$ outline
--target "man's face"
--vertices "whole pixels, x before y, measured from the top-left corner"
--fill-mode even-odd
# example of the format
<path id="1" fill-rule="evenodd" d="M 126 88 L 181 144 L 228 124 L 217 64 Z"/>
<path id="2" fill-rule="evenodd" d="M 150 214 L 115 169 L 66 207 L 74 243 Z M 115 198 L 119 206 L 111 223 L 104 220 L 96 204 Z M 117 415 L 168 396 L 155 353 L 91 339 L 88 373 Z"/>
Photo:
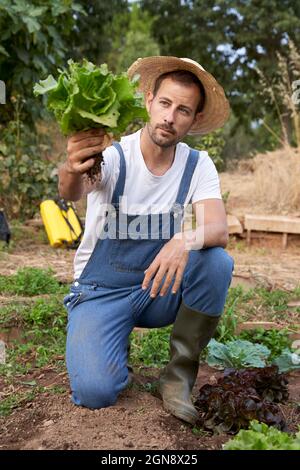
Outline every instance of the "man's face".
<path id="1" fill-rule="evenodd" d="M 146 128 L 152 141 L 157 145 L 165 148 L 176 145 L 184 137 L 195 122 L 200 117 L 201 113 L 196 113 L 200 98 L 200 90 L 195 84 L 185 85 L 177 82 L 167 77 L 161 84 L 155 96 L 149 91 L 146 101 L 146 106 L 150 116 L 150 121 L 146 124 Z"/>

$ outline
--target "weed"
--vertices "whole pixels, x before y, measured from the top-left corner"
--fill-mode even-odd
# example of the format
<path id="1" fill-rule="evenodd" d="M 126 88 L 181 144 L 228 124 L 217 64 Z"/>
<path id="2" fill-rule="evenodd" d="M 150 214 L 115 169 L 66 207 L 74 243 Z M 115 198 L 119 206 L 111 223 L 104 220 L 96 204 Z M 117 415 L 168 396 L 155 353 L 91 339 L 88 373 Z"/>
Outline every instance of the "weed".
<path id="1" fill-rule="evenodd" d="M 282 311 L 287 310 L 287 305 L 289 297 L 289 295 L 287 292 L 279 290 L 268 291 L 268 290 L 261 288 L 256 290 L 258 295 L 259 295 L 263 302 L 262 302 L 264 306 L 272 307 L 275 311 Z"/>
<path id="2" fill-rule="evenodd" d="M 240 339 L 247 340 L 253 343 L 258 343 L 262 344 L 268 348 L 271 352 L 271 353 L 267 361 L 271 363 L 275 357 L 279 356 L 285 348 L 291 349 L 290 348 L 292 342 L 289 338 L 287 329 L 279 330 L 274 329 L 266 330 L 262 328 L 258 328 L 253 330 L 247 331 L 242 331 L 239 336 Z"/>
<path id="3" fill-rule="evenodd" d="M 196 426 L 195 425 L 192 429 L 192 432 L 195 436 L 200 437 L 209 437 L 211 436 L 211 432 L 209 432 L 203 429 Z"/>
<path id="4" fill-rule="evenodd" d="M 229 294 L 227 298 L 225 307 L 224 312 L 218 325 L 215 337 L 216 340 L 224 343 L 233 339 L 237 325 L 238 321 L 238 316 L 236 311 L 238 306 L 241 301 L 245 296 L 242 286 L 238 286 L 229 290 Z"/>
<path id="5" fill-rule="evenodd" d="M 65 387 L 58 385 L 54 385 L 54 386 L 47 388 L 49 387 L 44 387 L 44 390 L 51 394 L 58 395 L 65 394 L 67 390 L 66 389 Z"/>
<path id="6" fill-rule="evenodd" d="M 0 416 L 6 416 L 10 414 L 15 408 L 19 407 L 22 403 L 27 402 L 33 400 L 35 396 L 35 391 L 33 390 L 29 390 L 31 391 L 20 393 L 15 393 L 10 395 L 6 398 L 2 399 L 0 402 Z"/>
<path id="7" fill-rule="evenodd" d="M 131 352 L 130 356 L 132 364 L 141 364 L 153 367 L 159 367 L 167 364 L 169 357 L 169 340 L 171 329 L 170 325 L 168 327 L 157 329 L 151 329 L 142 334 L 139 332 L 134 331 L 131 336 Z"/>
<path id="8" fill-rule="evenodd" d="M 10 327 L 14 325 L 20 326 L 20 338 L 16 341 L 12 341 L 7 348 L 7 362 L 5 367 L 1 366 L 0 373 L 7 377 L 11 377 L 17 373 L 26 373 L 31 367 L 35 366 L 40 367 L 52 362 L 55 357 L 63 355 L 65 348 L 65 342 L 66 312 L 62 304 L 62 300 L 60 296 L 53 296 L 50 298 L 39 298 L 32 300 L 26 304 L 22 304 L 15 301 L 3 308 L 0 314 L 0 324 L 6 327 Z"/>
<path id="9" fill-rule="evenodd" d="M 0 276 L 0 292 L 27 296 L 31 296 L 43 294 L 57 293 L 60 289 L 60 286 L 58 282 L 53 276 L 53 271 L 50 269 L 46 270 L 32 267 L 27 267 L 18 270 L 16 274 L 11 276 Z"/>
<path id="10" fill-rule="evenodd" d="M 155 382 L 148 382 L 143 385 L 144 390 L 151 394 L 155 394 L 154 395 L 158 393 L 159 383 L 158 381 L 153 381 Z"/>
<path id="11" fill-rule="evenodd" d="M 227 191 L 224 193 L 222 193 L 222 198 L 225 205 L 227 204 L 229 198 L 230 192 L 231 191 Z"/>

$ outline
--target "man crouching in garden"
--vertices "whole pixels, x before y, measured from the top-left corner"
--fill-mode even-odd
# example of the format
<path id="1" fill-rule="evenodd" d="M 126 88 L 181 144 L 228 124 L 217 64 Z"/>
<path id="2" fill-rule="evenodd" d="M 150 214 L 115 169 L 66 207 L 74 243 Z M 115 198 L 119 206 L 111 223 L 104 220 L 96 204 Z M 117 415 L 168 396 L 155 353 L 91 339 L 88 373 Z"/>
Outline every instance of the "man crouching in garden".
<path id="1" fill-rule="evenodd" d="M 191 392 L 197 376 L 200 354 L 214 334 L 223 310 L 232 275 L 233 259 L 224 251 L 228 237 L 225 211 L 221 196 L 217 171 L 207 152 L 190 149 L 182 140 L 188 134 L 204 135 L 223 125 L 229 114 L 229 106 L 222 88 L 213 77 L 194 61 L 172 57 L 149 57 L 135 61 L 128 71 L 129 77 L 140 74 L 140 89 L 144 92 L 146 105 L 150 118 L 143 129 L 122 138 L 120 142 L 109 145 L 102 130 L 96 129 L 76 133 L 68 139 L 68 158 L 59 171 L 59 194 L 66 199 L 75 201 L 87 194 L 87 210 L 84 236 L 75 256 L 75 278 L 69 293 L 64 299 L 69 315 L 66 357 L 72 392 L 72 399 L 75 404 L 92 408 L 106 407 L 114 404 L 119 394 L 128 384 L 127 360 L 129 336 L 134 327 L 156 328 L 174 324 L 170 342 L 170 360 L 160 377 L 160 393 L 165 409 L 177 417 L 191 424 L 196 422 L 198 415 L 191 399 Z M 95 164 L 95 156 L 103 151 L 104 160 L 100 176 L 94 183 L 89 183 L 85 173 Z M 185 227 L 190 207 L 195 215 L 196 227 Z"/>

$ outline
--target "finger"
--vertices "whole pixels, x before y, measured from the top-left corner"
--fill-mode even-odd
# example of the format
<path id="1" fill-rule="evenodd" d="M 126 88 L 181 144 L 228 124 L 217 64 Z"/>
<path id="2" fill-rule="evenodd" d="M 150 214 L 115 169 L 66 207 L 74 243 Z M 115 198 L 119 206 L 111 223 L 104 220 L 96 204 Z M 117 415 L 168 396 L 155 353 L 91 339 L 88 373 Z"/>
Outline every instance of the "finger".
<path id="1" fill-rule="evenodd" d="M 74 153 L 72 157 L 73 163 L 82 163 L 89 158 L 94 157 L 95 157 L 103 151 L 103 146 L 102 144 L 90 148 L 86 148 Z"/>
<path id="2" fill-rule="evenodd" d="M 96 161 L 96 159 L 94 158 L 89 158 L 88 160 L 81 164 L 79 164 L 75 165 L 75 169 L 77 169 L 79 173 L 83 174 L 87 172 L 89 169 L 93 167 Z"/>
<path id="3" fill-rule="evenodd" d="M 155 298 L 159 290 L 159 286 L 160 287 L 164 276 L 166 272 L 167 268 L 166 266 L 160 266 L 160 267 L 157 273 L 154 278 L 151 289 L 150 293 L 150 297 Z"/>
<path id="4" fill-rule="evenodd" d="M 68 151 L 76 152 L 79 151 L 84 150 L 82 149 L 92 148 L 96 146 L 103 145 L 104 143 L 104 136 L 90 136 L 86 138 L 81 140 L 74 143 L 74 142 L 68 145 Z"/>
<path id="5" fill-rule="evenodd" d="M 184 271 L 184 267 L 181 266 L 177 268 L 175 279 L 172 289 L 172 294 L 176 294 L 181 284 L 182 279 Z"/>
<path id="6" fill-rule="evenodd" d="M 172 268 L 170 268 L 168 272 L 163 285 L 160 291 L 160 296 L 164 296 L 166 293 L 175 275 L 176 271 L 176 267 Z"/>
<path id="7" fill-rule="evenodd" d="M 146 273 L 142 284 L 142 288 L 143 290 L 147 289 L 153 276 L 154 276 L 157 271 L 159 267 L 159 263 L 157 262 L 153 262 L 145 272 Z"/>
<path id="8" fill-rule="evenodd" d="M 97 136 L 102 136 L 105 134 L 105 130 L 102 128 L 92 128 L 94 129 L 89 129 L 84 131 L 80 131 L 75 133 L 69 137 L 69 140 L 72 142 L 78 142 L 88 137 Z"/>

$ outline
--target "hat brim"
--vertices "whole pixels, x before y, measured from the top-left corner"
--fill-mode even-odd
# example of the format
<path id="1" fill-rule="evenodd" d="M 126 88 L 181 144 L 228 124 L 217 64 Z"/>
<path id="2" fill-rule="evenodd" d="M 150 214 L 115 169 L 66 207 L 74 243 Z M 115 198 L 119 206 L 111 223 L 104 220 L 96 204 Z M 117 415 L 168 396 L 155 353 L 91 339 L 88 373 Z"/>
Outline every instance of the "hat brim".
<path id="1" fill-rule="evenodd" d="M 221 86 L 212 75 L 203 69 L 196 63 L 192 61 L 170 56 L 151 56 L 153 57 L 140 58 L 135 61 L 126 72 L 131 80 L 135 75 L 139 74 L 139 90 L 143 92 L 146 96 L 149 91 L 153 91 L 155 83 L 158 77 L 165 73 L 180 70 L 186 70 L 192 73 L 199 79 L 203 86 L 205 91 L 205 100 L 204 105 L 200 119 L 192 127 L 189 132 L 190 135 L 197 134 L 204 135 L 222 127 L 229 117 L 230 111 L 229 103 Z"/>

